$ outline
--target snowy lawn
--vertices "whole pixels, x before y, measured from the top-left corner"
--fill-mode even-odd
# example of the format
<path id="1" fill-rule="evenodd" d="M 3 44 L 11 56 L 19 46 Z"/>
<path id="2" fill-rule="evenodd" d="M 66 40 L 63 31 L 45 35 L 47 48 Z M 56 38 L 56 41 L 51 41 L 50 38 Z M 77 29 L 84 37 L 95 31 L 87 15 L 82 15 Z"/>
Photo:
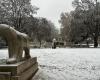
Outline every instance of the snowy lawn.
<path id="1" fill-rule="evenodd" d="M 59 49 L 31 49 L 31 56 L 36 57 L 38 57 L 39 69 L 39 70 L 35 76 L 32 80 L 100 80 L 100 48 L 94 49 L 96 48 L 69 48 L 61 49 L 57 48 Z M 0 59 L 9 57 L 7 55 L 7 49 L 2 49 L 4 50 L 0 50 Z"/>

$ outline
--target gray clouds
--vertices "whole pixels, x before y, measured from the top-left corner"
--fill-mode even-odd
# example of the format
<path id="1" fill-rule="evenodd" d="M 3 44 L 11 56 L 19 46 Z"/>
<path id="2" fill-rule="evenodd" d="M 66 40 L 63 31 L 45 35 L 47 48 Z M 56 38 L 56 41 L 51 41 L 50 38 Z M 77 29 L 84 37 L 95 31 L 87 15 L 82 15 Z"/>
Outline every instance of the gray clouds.
<path id="1" fill-rule="evenodd" d="M 71 4 L 73 0 L 32 0 L 32 4 L 35 5 L 40 8 L 36 16 L 40 17 L 44 17 L 50 20 L 54 23 L 55 23 L 56 26 L 59 27 L 59 25 L 58 21 L 60 17 L 60 14 L 63 12 L 68 12 L 72 10 L 73 10 L 72 5 L 73 4 Z"/>

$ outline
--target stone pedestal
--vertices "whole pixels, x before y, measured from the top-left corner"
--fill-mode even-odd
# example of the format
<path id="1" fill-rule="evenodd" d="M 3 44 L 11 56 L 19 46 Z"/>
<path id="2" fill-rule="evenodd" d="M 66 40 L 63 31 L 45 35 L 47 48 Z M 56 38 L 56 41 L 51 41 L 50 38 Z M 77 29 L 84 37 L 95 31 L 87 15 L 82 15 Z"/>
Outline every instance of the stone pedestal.
<path id="1" fill-rule="evenodd" d="M 37 72 L 38 68 L 37 58 L 35 57 L 36 58 L 32 58 L 18 63 L 14 64 L 8 64 L 0 65 L 0 80 L 27 80 L 31 79 L 36 72 Z"/>

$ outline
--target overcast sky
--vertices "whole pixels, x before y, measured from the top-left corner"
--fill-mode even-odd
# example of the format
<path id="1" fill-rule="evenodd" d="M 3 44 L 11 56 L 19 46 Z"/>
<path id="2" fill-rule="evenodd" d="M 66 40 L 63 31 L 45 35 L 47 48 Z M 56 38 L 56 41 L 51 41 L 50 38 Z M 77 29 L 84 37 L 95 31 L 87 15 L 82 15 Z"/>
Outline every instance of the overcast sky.
<path id="1" fill-rule="evenodd" d="M 47 19 L 52 21 L 57 27 L 58 29 L 60 25 L 59 25 L 58 21 L 60 18 L 60 14 L 63 12 L 71 12 L 69 11 L 73 10 L 72 3 L 73 0 L 32 0 L 32 5 L 34 5 L 40 8 L 38 11 L 36 16 L 40 17 L 44 17 L 47 18 Z"/>

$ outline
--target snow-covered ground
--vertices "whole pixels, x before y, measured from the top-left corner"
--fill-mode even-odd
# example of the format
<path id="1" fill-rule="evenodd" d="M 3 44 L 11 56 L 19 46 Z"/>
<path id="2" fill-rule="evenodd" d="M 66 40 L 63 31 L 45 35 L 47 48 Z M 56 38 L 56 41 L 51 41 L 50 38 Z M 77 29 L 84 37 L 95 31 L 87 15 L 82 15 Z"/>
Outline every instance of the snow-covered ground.
<path id="1" fill-rule="evenodd" d="M 64 48 L 59 48 L 57 49 L 31 49 L 31 56 L 36 57 L 38 57 L 39 69 L 39 70 L 35 76 L 32 80 L 100 80 L 100 48 L 88 48 L 90 49 L 86 48 L 68 48 L 62 49 Z M 7 55 L 7 49 L 0 50 L 0 59 L 9 57 Z"/>

